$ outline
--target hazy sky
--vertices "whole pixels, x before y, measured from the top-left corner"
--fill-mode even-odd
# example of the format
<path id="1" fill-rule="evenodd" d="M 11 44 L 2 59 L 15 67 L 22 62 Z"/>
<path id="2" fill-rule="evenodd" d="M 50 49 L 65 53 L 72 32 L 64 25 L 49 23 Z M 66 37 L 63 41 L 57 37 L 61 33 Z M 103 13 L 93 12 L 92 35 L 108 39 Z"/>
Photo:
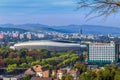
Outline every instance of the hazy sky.
<path id="1" fill-rule="evenodd" d="M 78 0 L 0 0 L 0 24 L 9 23 L 19 24 L 30 23 L 37 23 L 49 25 L 62 25 L 77 24 L 81 25 L 82 24 L 86 24 L 101 25 L 105 25 L 109 26 L 118 27 L 120 26 L 120 16 L 118 12 L 118 15 L 113 16 L 113 15 L 108 17 L 107 19 L 103 18 L 97 18 L 92 20 L 86 21 L 85 14 L 88 11 L 83 9 L 81 10 L 77 10 L 77 4 L 76 4 Z"/>

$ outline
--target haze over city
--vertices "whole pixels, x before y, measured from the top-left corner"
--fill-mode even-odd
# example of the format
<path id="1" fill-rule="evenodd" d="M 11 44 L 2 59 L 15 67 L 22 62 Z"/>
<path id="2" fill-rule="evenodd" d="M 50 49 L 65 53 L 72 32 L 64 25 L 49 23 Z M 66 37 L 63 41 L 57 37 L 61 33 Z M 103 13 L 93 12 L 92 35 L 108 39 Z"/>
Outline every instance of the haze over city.
<path id="1" fill-rule="evenodd" d="M 96 18 L 88 21 L 86 20 L 90 17 L 85 18 L 85 16 L 87 13 L 88 9 L 77 9 L 78 7 L 77 2 L 80 0 L 18 0 L 0 0 L 0 24 L 6 24 L 8 23 L 19 24 L 34 23 L 38 23 L 48 25 L 58 25 L 56 26 L 75 24 L 82 25 L 86 24 L 91 25 L 102 25 L 107 26 L 118 27 L 120 26 L 119 21 L 120 21 L 119 16 L 119 14 L 113 14 L 109 16 L 104 18 L 104 16 L 102 17 Z M 93 13 L 92 15 L 94 15 Z"/>

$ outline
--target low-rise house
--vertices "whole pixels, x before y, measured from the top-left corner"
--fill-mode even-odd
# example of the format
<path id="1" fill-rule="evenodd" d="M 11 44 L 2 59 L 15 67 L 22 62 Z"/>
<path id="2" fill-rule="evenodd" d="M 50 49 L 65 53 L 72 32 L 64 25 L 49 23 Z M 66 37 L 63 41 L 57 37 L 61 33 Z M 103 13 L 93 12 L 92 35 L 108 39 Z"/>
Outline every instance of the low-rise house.
<path id="1" fill-rule="evenodd" d="M 96 69 L 94 70 L 93 71 L 96 76 L 99 72 L 99 69 Z"/>
<path id="2" fill-rule="evenodd" d="M 65 74 L 65 70 L 61 69 L 60 69 L 58 70 L 57 71 L 57 77 L 58 79 L 62 79 L 63 75 Z"/>
<path id="3" fill-rule="evenodd" d="M 78 76 L 79 78 L 79 73 L 78 69 L 75 69 L 71 70 L 67 73 L 74 77 L 74 80 L 77 80 Z"/>
<path id="4" fill-rule="evenodd" d="M 10 77 L 4 77 L 3 80 L 23 80 L 21 79 L 16 78 L 12 77 L 14 78 Z"/>
<path id="5" fill-rule="evenodd" d="M 4 76 L 3 79 L 4 80 L 23 80 L 24 75 L 20 74 L 20 75 L 13 76 L 9 76 L 8 78 L 8 76 Z"/>
<path id="6" fill-rule="evenodd" d="M 42 78 L 48 78 L 49 76 L 49 70 L 48 70 L 40 65 L 36 65 L 38 66 L 33 66 L 33 67 L 26 70 L 25 73 L 26 74 L 36 74 L 34 75 Z"/>
<path id="7" fill-rule="evenodd" d="M 57 70 L 52 70 L 52 77 L 57 77 Z"/>
<path id="8" fill-rule="evenodd" d="M 33 77 L 29 80 L 55 80 L 52 78 L 43 78 L 37 77 Z"/>
<path id="9" fill-rule="evenodd" d="M 36 74 L 34 70 L 32 69 L 34 68 L 30 68 L 26 70 L 25 73 L 27 75 L 35 75 Z"/>
<path id="10" fill-rule="evenodd" d="M 55 78 L 53 79 L 55 80 L 59 80 L 61 79 Z"/>

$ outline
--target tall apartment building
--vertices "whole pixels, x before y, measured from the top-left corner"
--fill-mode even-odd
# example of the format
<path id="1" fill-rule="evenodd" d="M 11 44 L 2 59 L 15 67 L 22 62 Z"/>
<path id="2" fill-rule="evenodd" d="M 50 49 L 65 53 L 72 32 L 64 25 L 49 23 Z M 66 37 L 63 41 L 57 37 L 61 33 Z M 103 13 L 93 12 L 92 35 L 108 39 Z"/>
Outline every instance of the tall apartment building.
<path id="1" fill-rule="evenodd" d="M 102 64 L 106 63 L 104 64 L 108 63 L 110 64 L 111 63 L 115 63 L 119 61 L 120 60 L 119 51 L 120 53 L 119 48 L 119 44 L 109 43 L 91 43 L 93 44 L 89 44 L 88 47 L 88 58 L 87 62 L 90 64 L 100 64 L 98 63 Z"/>

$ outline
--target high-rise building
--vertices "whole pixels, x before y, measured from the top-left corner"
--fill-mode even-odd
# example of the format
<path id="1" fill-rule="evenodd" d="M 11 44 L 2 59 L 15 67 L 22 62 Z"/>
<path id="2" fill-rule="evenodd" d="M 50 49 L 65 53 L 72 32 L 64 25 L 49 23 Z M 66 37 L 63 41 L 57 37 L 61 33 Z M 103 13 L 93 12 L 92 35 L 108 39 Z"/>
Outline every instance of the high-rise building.
<path id="1" fill-rule="evenodd" d="M 22 39 L 24 38 L 24 34 L 20 34 L 19 38 Z"/>
<path id="2" fill-rule="evenodd" d="M 98 63 L 102 64 L 106 63 L 105 64 L 107 63 L 112 64 L 110 63 L 115 63 L 119 61 L 119 45 L 118 44 L 110 43 L 91 43 L 93 44 L 89 44 L 88 47 L 88 58 L 87 62 L 93 64 L 100 64 Z"/>
<path id="3" fill-rule="evenodd" d="M 33 38 L 32 37 L 30 32 L 27 33 L 27 38 L 29 39 Z"/>
<path id="4" fill-rule="evenodd" d="M 0 39 L 3 39 L 4 37 L 4 35 L 2 34 L 0 34 Z"/>
<path id="5" fill-rule="evenodd" d="M 82 36 L 83 32 L 82 27 L 80 30 L 80 33 Z"/>

